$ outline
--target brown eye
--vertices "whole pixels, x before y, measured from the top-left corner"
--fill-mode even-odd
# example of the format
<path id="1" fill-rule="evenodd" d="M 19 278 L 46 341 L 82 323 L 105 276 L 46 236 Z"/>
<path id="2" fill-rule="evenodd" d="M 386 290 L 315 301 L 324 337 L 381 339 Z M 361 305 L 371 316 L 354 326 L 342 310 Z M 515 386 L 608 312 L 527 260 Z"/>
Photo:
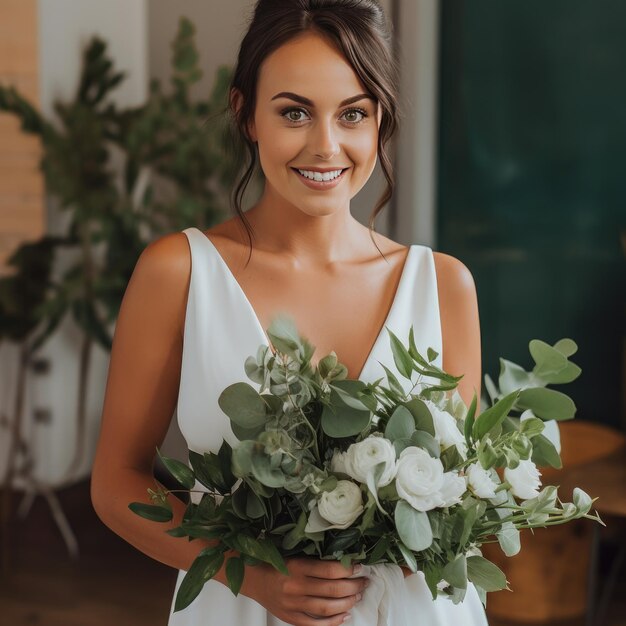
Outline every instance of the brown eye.
<path id="1" fill-rule="evenodd" d="M 367 117 L 367 113 L 361 109 L 349 109 L 343 114 L 348 122 L 355 125 L 360 123 Z"/>
<path id="2" fill-rule="evenodd" d="M 281 111 L 281 115 L 286 118 L 289 122 L 297 123 L 302 121 L 306 118 L 300 116 L 306 113 L 303 109 L 297 108 L 289 108 Z"/>

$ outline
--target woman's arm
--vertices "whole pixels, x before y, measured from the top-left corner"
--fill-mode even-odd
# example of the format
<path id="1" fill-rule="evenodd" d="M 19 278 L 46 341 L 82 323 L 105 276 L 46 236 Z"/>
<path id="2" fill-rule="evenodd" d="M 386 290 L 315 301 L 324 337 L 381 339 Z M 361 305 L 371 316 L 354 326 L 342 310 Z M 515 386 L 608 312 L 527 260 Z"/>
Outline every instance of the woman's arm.
<path id="1" fill-rule="evenodd" d="M 182 335 L 191 267 L 189 247 L 184 233 L 173 233 L 152 243 L 141 254 L 125 292 L 115 330 L 103 407 L 101 430 L 92 473 L 91 490 L 92 503 L 100 519 L 116 533 L 140 550 L 158 561 L 179 569 L 188 569 L 198 552 L 210 543 L 199 540 L 188 542 L 169 536 L 164 530 L 179 525 L 186 506 L 181 500 L 171 497 L 174 519 L 169 523 L 156 523 L 143 519 L 129 510 L 128 505 L 132 501 L 148 502 L 147 489 L 158 484 L 152 474 L 156 450 L 165 437 L 177 402 L 182 352 Z"/>
<path id="2" fill-rule="evenodd" d="M 464 375 L 458 385 L 458 391 L 468 408 L 475 391 L 477 398 L 477 413 L 479 412 L 482 374 L 481 369 L 481 341 L 477 295 L 473 277 L 469 269 L 459 260 L 447 254 L 435 253 L 435 262 L 438 286 L 443 349 L 442 369 L 455 376 Z"/>

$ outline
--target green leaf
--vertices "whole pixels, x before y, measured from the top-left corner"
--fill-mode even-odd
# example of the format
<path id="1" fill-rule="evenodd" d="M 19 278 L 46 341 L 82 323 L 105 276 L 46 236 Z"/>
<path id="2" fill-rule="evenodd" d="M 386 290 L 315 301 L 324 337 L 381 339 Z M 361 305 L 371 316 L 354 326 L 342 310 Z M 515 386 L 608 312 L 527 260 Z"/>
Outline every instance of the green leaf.
<path id="1" fill-rule="evenodd" d="M 450 585 L 458 589 L 467 589 L 468 571 L 468 564 L 464 554 L 459 554 L 451 561 L 447 563 L 443 569 L 442 576 Z"/>
<path id="2" fill-rule="evenodd" d="M 441 450 L 439 442 L 431 435 L 425 431 L 421 430 L 416 430 L 411 436 L 410 440 L 411 444 L 424 449 L 434 458 L 439 458 L 441 455 Z"/>
<path id="3" fill-rule="evenodd" d="M 129 509 L 138 515 L 144 518 L 152 521 L 163 522 L 170 521 L 173 516 L 172 511 L 163 506 L 146 504 L 137 502 L 133 502 L 128 505 Z"/>
<path id="4" fill-rule="evenodd" d="M 389 368 L 385 366 L 382 362 L 378 361 L 383 368 L 386 374 L 388 380 L 389 388 L 396 394 L 402 396 L 406 395 L 404 389 L 400 383 L 397 378 Z"/>
<path id="5" fill-rule="evenodd" d="M 226 440 L 223 440 L 217 455 L 219 459 L 221 475 L 227 490 L 230 491 L 234 484 L 236 483 L 237 479 L 232 472 L 232 448 Z"/>
<path id="6" fill-rule="evenodd" d="M 240 551 L 268 563 L 285 575 L 290 575 L 282 556 L 272 541 L 268 539 L 258 540 L 248 535 L 242 534 L 238 534 L 235 539 L 236 545 Z"/>
<path id="7" fill-rule="evenodd" d="M 239 557 L 231 557 L 227 560 L 225 569 L 228 585 L 234 595 L 237 596 L 239 592 L 244 579 L 245 567 L 243 558 Z"/>
<path id="8" fill-rule="evenodd" d="M 396 527 L 399 535 L 403 543 L 410 549 L 416 551 L 426 550 L 432 543 L 433 537 L 429 519 L 426 513 L 415 509 L 407 502 L 403 500 L 399 500 L 396 504 L 394 518 Z"/>
<path id="9" fill-rule="evenodd" d="M 475 391 L 473 397 L 464 422 L 464 433 L 466 441 L 468 448 L 472 446 L 472 438 L 471 438 L 473 427 L 475 422 L 475 418 L 477 406 L 477 396 Z"/>
<path id="10" fill-rule="evenodd" d="M 264 425 L 267 419 L 265 403 L 258 392 L 250 385 L 244 382 L 238 382 L 226 387 L 217 400 L 221 409 L 229 418 L 233 422 L 239 426 L 248 429 L 252 429 Z"/>
<path id="11" fill-rule="evenodd" d="M 520 394 L 519 390 L 516 390 L 501 399 L 494 405 L 479 415 L 474 424 L 472 435 L 474 440 L 482 439 L 485 435 L 498 426 L 506 417 Z"/>
<path id="12" fill-rule="evenodd" d="M 546 343 L 537 339 L 529 341 L 529 350 L 536 365 L 533 370 L 534 375 L 541 377 L 548 377 L 554 374 L 557 374 L 566 368 L 568 363 L 567 358 L 558 350 Z"/>
<path id="13" fill-rule="evenodd" d="M 390 417 L 385 429 L 384 434 L 386 438 L 393 442 L 397 439 L 410 438 L 415 430 L 415 424 L 413 416 L 409 410 L 404 406 L 398 405 Z"/>
<path id="14" fill-rule="evenodd" d="M 522 390 L 519 395 L 518 406 L 522 409 L 531 409 L 534 414 L 544 420 L 554 419 L 558 421 L 572 419 L 576 411 L 576 406 L 570 397 L 563 393 L 555 390 L 541 387 L 536 387 Z"/>
<path id="15" fill-rule="evenodd" d="M 195 482 L 194 472 L 185 464 L 175 459 L 164 457 L 157 448 L 157 452 L 159 457 L 168 471 L 177 481 L 180 484 L 186 489 L 193 489 Z"/>
<path id="16" fill-rule="evenodd" d="M 577 511 L 577 515 L 582 516 L 586 515 L 589 511 L 592 504 L 592 500 L 590 496 L 584 491 L 576 486 L 573 491 L 573 503 L 576 507 Z"/>
<path id="17" fill-rule="evenodd" d="M 471 556 L 467 558 L 467 575 L 470 581 L 476 585 L 482 588 L 487 592 L 505 589 L 507 585 L 506 576 L 497 566 L 483 557 L 479 556 Z"/>
<path id="18" fill-rule="evenodd" d="M 328 386 L 338 395 L 333 397 L 335 401 L 338 400 L 349 407 L 361 411 L 369 411 L 369 407 L 356 395 L 364 389 L 365 385 L 362 381 L 358 380 L 345 379 L 343 380 L 337 380 Z"/>
<path id="19" fill-rule="evenodd" d="M 212 578 L 220 569 L 224 560 L 224 554 L 220 551 L 215 551 L 208 554 L 202 554 L 196 558 L 184 577 L 179 588 L 176 598 L 174 612 L 182 610 L 188 606 L 198 595 L 206 582 Z"/>
<path id="20" fill-rule="evenodd" d="M 427 355 L 428 361 L 432 363 L 439 355 L 439 353 L 430 347 L 427 350 Z"/>
<path id="21" fill-rule="evenodd" d="M 302 340 L 298 333 L 296 325 L 292 319 L 288 316 L 283 314 L 274 318 L 267 330 L 267 334 L 274 347 L 280 352 L 294 358 L 298 358 L 298 350 L 301 344 Z"/>
<path id="22" fill-rule="evenodd" d="M 521 550 L 520 533 L 519 531 L 512 522 L 508 521 L 503 523 L 501 529 L 496 534 L 500 546 L 504 554 L 509 557 L 516 555 Z"/>
<path id="23" fill-rule="evenodd" d="M 324 405 L 321 418 L 321 425 L 324 433 L 330 437 L 337 438 L 343 438 L 353 436 L 358 434 L 368 426 L 371 418 L 371 414 L 369 410 L 365 411 L 355 409 L 345 405 L 339 398 L 335 390 L 331 390 L 330 395 L 331 406 Z"/>
<path id="24" fill-rule="evenodd" d="M 404 405 L 411 413 L 415 421 L 415 427 L 418 429 L 426 432 L 434 437 L 435 433 L 433 418 L 428 407 L 424 401 L 418 398 L 413 398 L 408 402 L 404 403 Z"/>
<path id="25" fill-rule="evenodd" d="M 264 485 L 268 487 L 272 487 L 276 488 L 285 486 L 286 480 L 286 475 L 279 469 L 272 469 L 270 458 L 263 454 L 254 454 L 251 460 L 252 472 L 255 478 Z"/>
<path id="26" fill-rule="evenodd" d="M 395 365 L 399 373 L 407 379 L 411 381 L 411 376 L 413 369 L 413 360 L 406 348 L 392 331 L 386 326 L 385 326 L 390 338 L 390 344 Z"/>
<path id="27" fill-rule="evenodd" d="M 426 368 L 429 367 L 429 364 L 423 356 L 419 352 L 416 347 L 414 336 L 414 330 L 412 324 L 409 333 L 409 354 L 417 363 Z"/>
<path id="28" fill-rule="evenodd" d="M 542 434 L 536 436 L 532 439 L 533 449 L 531 457 L 532 461 L 539 467 L 551 466 L 558 469 L 562 468 L 562 462 L 559 454 L 550 440 Z"/>
<path id="29" fill-rule="evenodd" d="M 413 573 L 417 572 L 417 561 L 415 556 L 412 551 L 407 548 L 401 541 L 397 541 L 396 544 L 402 555 L 404 559 L 406 564 Z"/>
<path id="30" fill-rule="evenodd" d="M 574 354 L 578 349 L 577 343 L 571 339 L 567 338 L 563 338 L 557 342 L 553 347 L 560 352 L 565 356 L 568 357 Z"/>

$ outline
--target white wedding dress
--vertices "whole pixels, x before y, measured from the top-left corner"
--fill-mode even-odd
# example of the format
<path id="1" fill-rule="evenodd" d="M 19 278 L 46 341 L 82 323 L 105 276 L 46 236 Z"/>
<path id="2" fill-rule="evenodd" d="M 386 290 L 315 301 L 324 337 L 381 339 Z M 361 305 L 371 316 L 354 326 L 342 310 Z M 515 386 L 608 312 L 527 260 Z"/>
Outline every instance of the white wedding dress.
<path id="1" fill-rule="evenodd" d="M 256 386 L 244 373 L 244 360 L 255 353 L 260 344 L 268 345 L 266 334 L 246 296 L 211 240 L 195 227 L 184 231 L 190 244 L 192 266 L 185 322 L 182 366 L 177 411 L 178 423 L 189 448 L 200 453 L 218 450 L 224 438 L 232 445 L 238 443 L 230 428 L 229 420 L 219 407 L 217 399 L 223 389 L 234 382 L 243 381 Z M 444 596 L 433 601 L 421 572 L 404 578 L 398 566 L 378 565 L 365 569 L 375 581 L 365 590 L 363 599 L 352 610 L 351 626 L 486 626 L 485 612 L 474 587 L 470 584 L 464 601 L 456 606 Z M 391 308 L 358 378 L 370 383 L 386 374 L 378 362 L 382 362 L 404 382 L 395 367 L 385 326 L 389 327 L 404 344 L 408 341 L 409 328 L 413 324 L 416 347 L 423 355 L 430 346 L 440 354 L 435 363 L 441 368 L 442 341 L 435 269 L 432 251 L 429 247 L 414 244 L 410 248 Z M 275 617 L 254 600 L 242 595 L 235 597 L 228 587 L 215 580 L 210 580 L 195 600 L 184 610 L 173 613 L 174 598 L 186 571 L 180 570 L 177 578 L 168 626 L 282 626 L 286 623 Z"/>

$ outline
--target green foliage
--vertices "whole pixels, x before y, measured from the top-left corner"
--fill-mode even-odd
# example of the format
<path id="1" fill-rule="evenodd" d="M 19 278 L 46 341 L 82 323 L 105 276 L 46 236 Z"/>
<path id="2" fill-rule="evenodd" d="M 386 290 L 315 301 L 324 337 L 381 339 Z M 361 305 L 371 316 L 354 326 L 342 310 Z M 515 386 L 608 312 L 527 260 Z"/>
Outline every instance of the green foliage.
<path id="1" fill-rule="evenodd" d="M 163 461 L 176 480 L 189 490 L 196 480 L 205 488 L 199 504 L 190 504 L 180 526 L 168 532 L 174 536 L 215 540 L 215 544 L 194 568 L 176 606 L 185 606 L 199 591 L 227 549 L 238 551 L 241 557 L 230 557 L 225 570 L 232 593 L 239 593 L 246 564 L 267 563 L 287 575 L 285 559 L 292 555 L 307 555 L 349 563 L 396 563 L 423 573 L 434 598 L 440 592 L 460 603 L 471 580 L 484 600 L 486 592 L 507 587 L 505 577 L 496 566 L 480 556 L 479 546 L 486 541 L 498 541 L 504 553 L 511 556 L 520 550 L 519 530 L 557 524 L 580 517 L 601 521 L 590 512 L 593 501 L 582 490 L 574 491 L 572 504 L 559 502 L 555 487 L 545 487 L 536 497 L 517 503 L 508 483 L 501 483 L 495 468 L 515 468 L 530 458 L 555 464 L 561 462 L 552 442 L 544 435 L 544 417 L 569 415 L 572 405 L 551 394 L 531 392 L 573 370 L 568 359 L 576 345 L 565 339 L 551 347 L 539 342 L 531 343 L 537 371 L 532 374 L 503 359 L 499 389 L 491 382 L 493 405 L 478 415 L 476 393 L 468 410 L 455 389 L 461 377 L 452 377 L 432 364 L 438 353 L 428 349 L 426 359 L 416 350 L 411 327 L 407 347 L 388 329 L 396 370 L 410 381 L 414 373 L 439 381 L 407 393 L 395 374 L 381 364 L 387 375 L 387 385 L 346 379 L 346 369 L 332 353 L 321 358 L 314 369 L 310 363 L 314 348 L 298 334 L 292 320 L 285 317 L 275 319 L 267 332 L 274 348 L 264 345 L 246 360 L 246 372 L 259 389 L 240 381 L 224 389 L 218 400 L 240 442 L 233 448 L 225 441 L 217 454 L 189 452 L 190 467 L 167 458 Z M 413 455 L 458 480 L 473 464 L 488 470 L 496 497 L 479 497 L 475 486 L 449 502 L 424 511 L 414 508 L 395 479 L 381 483 L 388 464 L 401 463 L 400 454 L 411 446 L 428 451 L 428 455 Z M 324 498 L 331 496 L 342 480 L 353 482 L 352 524 L 333 523 L 321 514 Z M 384 445 L 390 458 L 372 462 L 364 476 L 356 468 L 355 445 Z M 152 492 L 157 509 L 132 508 L 138 513 L 166 516 L 163 492 Z M 458 428 L 458 445 L 442 442 L 442 411 L 450 421 L 445 428 Z M 372 447 L 361 447 L 365 459 L 372 453 Z M 340 492 L 346 506 L 348 490 Z"/>

